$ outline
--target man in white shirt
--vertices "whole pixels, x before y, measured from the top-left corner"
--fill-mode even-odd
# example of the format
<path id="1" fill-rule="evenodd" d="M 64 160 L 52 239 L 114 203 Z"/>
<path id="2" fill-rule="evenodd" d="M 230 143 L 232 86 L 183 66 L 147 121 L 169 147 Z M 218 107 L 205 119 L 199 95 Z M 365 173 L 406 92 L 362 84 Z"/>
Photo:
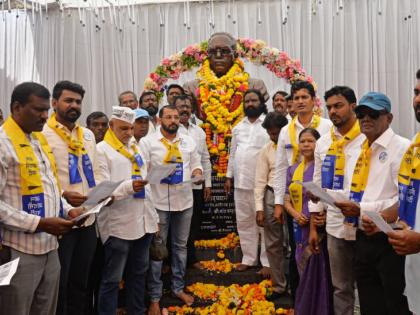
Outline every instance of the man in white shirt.
<path id="1" fill-rule="evenodd" d="M 273 293 L 270 299 L 275 299 L 285 292 L 286 288 L 286 282 L 284 270 L 284 264 L 283 241 L 284 237 L 283 230 L 283 226 L 273 217 L 274 205 L 274 194 L 272 184 L 274 173 L 275 162 L 278 137 L 281 130 L 288 123 L 287 118 L 278 112 L 269 112 L 266 116 L 262 124 L 262 126 L 266 131 L 269 136 L 271 141 L 266 144 L 259 152 L 256 165 L 254 193 L 257 224 L 264 228 L 264 236 L 267 256 L 271 271 L 271 277 L 273 285 Z"/>
<path id="2" fill-rule="evenodd" d="M 395 230 L 388 234 L 388 240 L 398 255 L 407 255 L 405 261 L 405 279 L 406 283 L 405 294 L 407 297 L 410 310 L 414 314 L 420 314 L 420 301 L 418 297 L 420 290 L 420 214 L 419 182 L 418 143 L 419 143 L 420 133 L 417 133 L 410 147 L 415 158 L 411 162 L 411 168 L 412 174 L 409 179 L 409 186 L 406 191 L 400 188 L 400 200 L 398 206 L 391 210 L 396 218 L 399 214 L 400 220 L 404 221 L 411 229 L 407 228 L 400 230 Z M 413 105 L 417 122 L 420 122 L 420 68 L 417 72 L 417 83 L 414 89 Z M 406 158 L 404 155 L 402 164 Z M 406 155 L 411 153 L 407 150 Z M 412 199 L 408 198 L 412 195 Z"/>
<path id="3" fill-rule="evenodd" d="M 136 142 L 133 137 L 133 124 L 135 117 L 135 112 L 128 108 L 114 107 L 110 122 L 110 126 L 103 141 L 97 146 L 101 180 L 123 181 L 113 194 L 115 201 L 102 209 L 98 216 L 99 233 L 104 245 L 105 261 L 99 293 L 98 314 L 117 314 L 119 284 L 125 269 L 126 275 L 126 305 L 128 314 L 145 314 L 146 308 L 144 301 L 146 278 L 149 262 L 149 249 L 153 235 L 157 230 L 157 214 L 150 201 L 150 191 L 147 187 L 146 175 L 147 169 Z"/>
<path id="4" fill-rule="evenodd" d="M 157 96 L 154 91 L 144 91 L 141 95 L 139 101 L 139 106 L 140 108 L 145 110 L 149 113 L 150 117 L 149 128 L 148 134 L 154 133 L 157 129 L 159 124 L 157 116 L 159 108 L 159 101 Z"/>
<path id="5" fill-rule="evenodd" d="M 193 184 L 193 213 L 191 221 L 190 234 L 187 246 L 188 251 L 187 260 L 187 265 L 198 269 L 202 267 L 196 258 L 194 242 L 197 238 L 200 232 L 201 221 L 202 217 L 202 211 L 204 208 L 204 202 L 210 200 L 211 196 L 211 173 L 212 169 L 210 161 L 210 157 L 206 141 L 206 135 L 202 128 L 189 122 L 192 114 L 192 101 L 191 96 L 183 94 L 184 95 L 176 96 L 173 102 L 180 115 L 180 122 L 179 133 L 188 135 L 194 140 L 197 147 L 197 151 L 201 158 L 201 164 L 203 168 L 204 178 L 202 183 L 197 184 Z"/>
<path id="6" fill-rule="evenodd" d="M 82 103 L 85 91 L 79 84 L 68 81 L 60 81 L 53 87 L 52 104 L 54 111 L 43 129 L 43 133 L 52 149 L 57 165 L 58 176 L 64 197 L 71 206 L 78 207 L 87 199 L 88 192 L 98 183 L 95 175 L 97 175 L 96 144 L 94 135 L 90 130 L 79 125 L 77 121 L 81 114 Z M 85 310 L 88 303 L 88 280 L 90 267 L 95 253 L 96 243 L 95 216 L 90 216 L 81 228 L 74 229 L 59 240 L 59 255 L 61 267 L 59 296 L 57 308 L 57 314 L 80 314 Z"/>
<path id="7" fill-rule="evenodd" d="M 241 248 L 243 255 L 242 262 L 236 269 L 242 271 L 258 264 L 258 255 L 259 235 L 261 235 L 261 253 L 260 257 L 261 263 L 264 268 L 261 271 L 264 276 L 269 276 L 269 263 L 265 251 L 265 245 L 263 229 L 257 225 L 255 218 L 256 213 L 254 195 L 254 184 L 256 164 L 258 155 L 262 147 L 271 140 L 262 126 L 267 110 L 263 95 L 257 90 L 250 90 L 244 92 L 243 103 L 245 116 L 232 130 L 232 139 L 230 147 L 230 153 L 225 184 L 225 190 L 227 194 L 231 193 L 232 187 L 234 187 L 234 195 L 236 219 Z"/>
<path id="8" fill-rule="evenodd" d="M 118 96 L 119 106 L 126 107 L 127 107 L 133 110 L 137 109 L 139 106 L 139 105 L 136 94 L 134 92 L 130 91 L 124 91 Z"/>
<path id="9" fill-rule="evenodd" d="M 141 151 L 149 170 L 158 165 L 174 163 L 176 167 L 175 171 L 169 176 L 161 180 L 160 184 L 151 184 L 151 188 L 155 207 L 159 216 L 159 234 L 166 243 L 169 228 L 171 232 L 171 248 L 172 252 L 171 259 L 171 267 L 172 271 L 171 288 L 172 292 L 186 304 L 191 305 L 194 300 L 192 296 L 184 292 L 187 254 L 187 241 L 189 235 L 193 203 L 192 182 L 195 176 L 201 177 L 203 172 L 195 141 L 190 137 L 178 131 L 180 118 L 178 110 L 173 106 L 168 105 L 161 108 L 159 115 L 161 126 L 157 131 L 141 139 L 140 144 Z M 162 261 L 151 261 L 148 282 L 149 293 L 151 300 L 149 311 L 150 315 L 160 314 L 159 301 L 162 295 L 163 284 L 161 278 Z"/>
<path id="10" fill-rule="evenodd" d="M 55 314 L 58 295 L 60 266 L 57 250 L 58 246 L 57 237 L 40 231 L 41 229 L 55 235 L 63 233 L 72 227 L 73 223 L 58 219 L 51 218 L 61 216 L 73 218 L 81 214 L 81 209 L 71 208 L 66 201 L 62 198 L 57 175 L 56 162 L 45 137 L 40 133 L 48 117 L 50 93 L 45 87 L 33 82 L 25 82 L 15 87 L 11 99 L 11 114 L 0 128 L 0 195 L 2 214 L 6 207 L 7 217 L 1 219 L 0 231 L 2 247 L 0 251 L 0 256 L 7 256 L 8 261 L 19 258 L 19 266 L 9 286 L 0 287 L 0 314 L 43 314 L 51 315 Z M 18 222 L 10 222 L 14 217 Z"/>
<path id="11" fill-rule="evenodd" d="M 389 243 L 385 234 L 381 232 L 371 235 L 365 234 L 359 221 L 359 217 L 366 211 L 374 211 L 378 212 L 394 204 L 398 199 L 398 173 L 402 157 L 409 145 L 409 141 L 395 134 L 390 127 L 393 117 L 391 113 L 391 103 L 388 97 L 381 93 L 371 92 L 363 96 L 355 110 L 360 124 L 361 131 L 366 137 L 357 160 L 352 177 L 350 187 L 350 197 L 351 201 L 337 202 L 336 206 L 340 208 L 345 218 L 346 225 L 359 226 L 356 236 L 355 251 L 355 273 L 362 314 L 410 314 L 406 298 L 403 294 L 405 286 L 404 275 L 404 258 L 397 255 Z"/>
<path id="12" fill-rule="evenodd" d="M 274 214 L 275 218 L 281 222 L 283 221 L 283 213 L 284 197 L 286 186 L 287 168 L 295 163 L 299 160 L 298 143 L 298 135 L 304 128 L 311 127 L 317 130 L 321 136 L 329 131 L 332 125 L 331 121 L 318 116 L 314 112 L 316 96 L 313 85 L 305 81 L 298 81 L 291 86 L 291 93 L 294 109 L 297 114 L 289 124 L 281 130 L 277 148 L 275 172 L 273 182 L 275 198 L 275 207 Z M 299 281 L 295 259 L 290 259 L 289 264 L 290 277 L 289 282 L 293 298 Z M 291 248 L 291 257 L 295 256 L 295 245 L 293 231 L 293 220 L 291 216 L 287 214 L 287 219 L 289 238 L 289 244 Z"/>
<path id="13" fill-rule="evenodd" d="M 317 142 L 315 152 L 315 161 L 313 181 L 324 188 L 334 191 L 349 191 L 351 179 L 360 149 L 365 137 L 361 132 L 354 110 L 357 102 L 355 94 L 351 88 L 344 86 L 335 86 L 326 92 L 324 97 L 328 114 L 334 125 L 329 132 L 323 135 Z M 309 209 L 311 213 L 311 225 L 310 242 L 314 251 L 318 249 L 319 235 L 314 221 L 321 219 L 322 215 L 326 209 L 326 225 L 328 248 L 334 295 L 334 314 L 354 315 L 354 297 L 355 283 L 353 262 L 354 256 L 354 241 L 346 240 L 346 234 L 343 214 L 338 209 L 321 203 L 315 204 L 309 201 Z M 320 213 L 319 218 L 316 217 L 318 212 Z"/>

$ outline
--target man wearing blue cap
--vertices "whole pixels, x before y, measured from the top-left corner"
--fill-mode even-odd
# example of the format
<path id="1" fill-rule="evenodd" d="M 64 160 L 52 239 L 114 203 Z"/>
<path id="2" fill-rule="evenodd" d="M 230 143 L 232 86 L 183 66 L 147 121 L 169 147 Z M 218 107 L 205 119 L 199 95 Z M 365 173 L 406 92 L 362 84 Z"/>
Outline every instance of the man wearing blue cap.
<path id="1" fill-rule="evenodd" d="M 149 114 L 146 110 L 138 108 L 139 109 L 134 110 L 135 114 L 135 121 L 133 125 L 134 129 L 133 131 L 133 135 L 136 141 L 137 145 L 139 145 L 140 141 L 140 139 L 147 135 L 149 130 L 150 115 Z"/>
<path id="2" fill-rule="evenodd" d="M 390 127 L 393 117 L 391 113 L 391 103 L 388 97 L 382 93 L 370 92 L 362 97 L 355 111 L 360 124 L 361 132 L 367 137 L 362 145 L 351 180 L 350 191 L 350 197 L 351 201 L 337 202 L 336 206 L 340 208 L 345 217 L 344 224 L 350 227 L 358 227 L 356 234 L 355 255 L 355 274 L 359 295 L 362 314 L 410 314 L 406 298 L 403 294 L 405 286 L 404 273 L 404 258 L 397 255 L 388 242 L 386 234 L 381 232 L 372 234 L 366 232 L 359 222 L 359 218 L 366 211 L 373 211 L 378 212 L 394 204 L 398 199 L 398 184 L 397 177 L 401 159 L 409 145 L 409 141 L 397 135 Z"/>

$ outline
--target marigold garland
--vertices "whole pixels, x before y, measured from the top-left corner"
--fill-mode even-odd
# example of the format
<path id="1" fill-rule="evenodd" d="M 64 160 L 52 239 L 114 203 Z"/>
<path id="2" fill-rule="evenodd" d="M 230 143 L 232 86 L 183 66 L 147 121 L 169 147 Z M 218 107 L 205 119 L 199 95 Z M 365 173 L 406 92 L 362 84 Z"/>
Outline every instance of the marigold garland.
<path id="1" fill-rule="evenodd" d="M 215 77 L 209 69 L 207 58 L 207 51 L 208 43 L 205 41 L 201 43 L 190 45 L 180 52 L 163 59 L 153 72 L 149 74 L 144 83 L 144 90 L 154 90 L 159 98 L 163 95 L 164 87 L 169 79 L 178 80 L 181 74 L 196 67 L 202 66 L 198 72 L 199 76 L 204 75 L 199 89 L 201 102 L 206 99 L 208 104 L 202 107 L 207 117 L 202 126 L 206 133 L 206 140 L 211 155 L 216 158 L 214 166 L 218 176 L 225 176 L 229 157 L 228 148 L 231 128 L 243 117 L 243 110 L 241 105 L 243 92 L 247 89 L 249 75 L 243 71 L 243 64 L 239 59 L 235 60 L 235 66 L 231 73 L 215 81 Z M 245 38 L 240 38 L 237 42 L 237 52 L 239 57 L 246 59 L 256 65 L 264 66 L 276 76 L 292 83 L 298 80 L 307 81 L 314 85 L 315 91 L 317 86 L 311 77 L 306 74 L 298 60 L 291 59 L 286 53 L 270 47 L 264 41 Z M 207 82 L 214 81 L 218 83 L 224 82 L 230 88 L 218 89 Z M 320 112 L 320 99 L 317 98 L 317 107 L 316 112 Z M 200 94 L 207 91 L 212 95 Z"/>
<path id="2" fill-rule="evenodd" d="M 198 240 L 194 242 L 194 246 L 197 248 L 205 248 L 210 249 L 208 248 L 221 249 L 232 249 L 238 246 L 239 244 L 239 236 L 235 233 L 229 233 L 229 234 L 222 238 L 218 239 L 202 240 Z"/>
<path id="3" fill-rule="evenodd" d="M 197 297 L 203 300 L 217 301 L 206 307 L 198 307 L 196 308 L 188 306 L 177 307 L 173 306 L 168 308 L 169 314 L 185 315 L 189 314 L 194 315 L 231 315 L 235 314 L 250 315 L 259 315 L 288 314 L 288 310 L 281 308 L 276 310 L 274 304 L 265 299 L 272 294 L 272 284 L 270 280 L 265 280 L 258 284 L 247 284 L 242 286 L 235 284 L 228 287 L 218 286 L 211 284 L 196 283 L 187 287 L 187 290 L 191 292 Z"/>
<path id="4" fill-rule="evenodd" d="M 215 261 L 214 259 L 212 260 L 204 261 L 200 261 L 200 264 L 205 270 L 218 273 L 229 273 L 236 268 L 239 264 L 240 263 L 233 263 L 226 259 L 219 261 Z"/>

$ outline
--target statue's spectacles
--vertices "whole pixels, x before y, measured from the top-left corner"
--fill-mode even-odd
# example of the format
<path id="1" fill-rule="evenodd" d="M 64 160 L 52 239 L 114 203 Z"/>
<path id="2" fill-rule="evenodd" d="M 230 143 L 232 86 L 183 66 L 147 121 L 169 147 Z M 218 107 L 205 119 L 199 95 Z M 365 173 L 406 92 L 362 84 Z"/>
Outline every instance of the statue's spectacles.
<path id="1" fill-rule="evenodd" d="M 218 55 L 219 52 L 221 56 L 228 56 L 232 55 L 232 50 L 228 48 L 209 48 L 207 52 L 209 56 L 214 56 Z"/>

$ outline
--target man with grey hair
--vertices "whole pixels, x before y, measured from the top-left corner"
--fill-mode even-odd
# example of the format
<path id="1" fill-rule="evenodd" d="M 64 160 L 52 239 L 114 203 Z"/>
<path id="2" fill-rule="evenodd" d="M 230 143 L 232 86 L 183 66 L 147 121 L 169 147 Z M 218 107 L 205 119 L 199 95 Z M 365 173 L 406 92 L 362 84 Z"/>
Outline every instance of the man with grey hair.
<path id="1" fill-rule="evenodd" d="M 131 91 L 124 91 L 118 96 L 119 106 L 127 107 L 132 109 L 133 110 L 137 109 L 139 105 L 137 97 L 135 93 Z"/>

